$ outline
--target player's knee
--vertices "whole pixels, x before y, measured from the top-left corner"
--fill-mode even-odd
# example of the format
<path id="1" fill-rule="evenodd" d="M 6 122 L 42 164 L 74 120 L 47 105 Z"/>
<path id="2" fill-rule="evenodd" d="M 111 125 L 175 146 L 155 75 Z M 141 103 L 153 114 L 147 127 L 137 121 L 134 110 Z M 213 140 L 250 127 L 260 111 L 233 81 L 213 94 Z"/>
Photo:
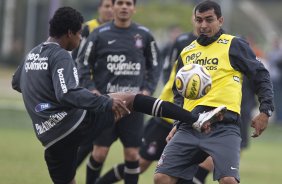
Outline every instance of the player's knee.
<path id="1" fill-rule="evenodd" d="M 154 175 L 154 182 L 155 184 L 159 184 L 162 183 L 164 177 L 163 174 L 157 173 L 155 174 Z"/>
<path id="2" fill-rule="evenodd" d="M 174 180 L 169 176 L 165 174 L 159 173 L 155 173 L 154 176 L 154 183 L 157 184 L 175 184 L 177 180 Z"/>
<path id="3" fill-rule="evenodd" d="M 139 160 L 139 149 L 137 148 L 125 148 L 125 160 L 130 161 L 134 161 Z"/>
<path id="4" fill-rule="evenodd" d="M 233 177 L 224 177 L 222 178 L 221 178 L 219 183 L 222 184 L 238 184 L 237 180 Z"/>
<path id="5" fill-rule="evenodd" d="M 139 160 L 139 164 L 141 172 L 142 173 L 148 169 L 152 162 L 153 161 L 149 161 L 141 157 Z"/>
<path id="6" fill-rule="evenodd" d="M 94 160 L 101 163 L 104 162 L 108 153 L 109 149 L 108 147 L 94 147 L 94 148 L 91 154 Z"/>
<path id="7" fill-rule="evenodd" d="M 68 183 L 69 184 L 76 184 L 76 182 L 74 178 L 73 180 Z"/>

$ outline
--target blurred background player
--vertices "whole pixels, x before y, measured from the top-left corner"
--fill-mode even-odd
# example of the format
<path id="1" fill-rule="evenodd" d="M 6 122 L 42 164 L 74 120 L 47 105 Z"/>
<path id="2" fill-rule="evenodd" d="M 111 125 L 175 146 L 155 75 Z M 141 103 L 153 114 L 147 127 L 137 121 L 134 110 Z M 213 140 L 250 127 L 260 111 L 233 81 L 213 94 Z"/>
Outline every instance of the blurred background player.
<path id="1" fill-rule="evenodd" d="M 103 24 L 112 20 L 113 20 L 112 4 L 112 0 L 99 0 L 98 9 L 98 18 L 97 18 L 90 20 L 85 23 L 84 24 L 82 31 L 82 37 L 81 41 L 80 46 L 72 51 L 72 56 L 75 61 L 77 57 L 81 51 L 85 43 L 87 38 L 92 31 L 99 26 Z"/>
<path id="2" fill-rule="evenodd" d="M 166 138 L 173 126 L 173 120 L 166 118 L 158 118 L 154 117 L 150 118 L 146 124 L 142 141 L 142 145 L 139 152 L 140 156 L 139 164 L 140 164 L 141 173 L 145 172 L 152 163 L 154 161 L 158 161 L 166 144 Z M 184 48 L 197 38 L 195 31 L 189 32 L 180 34 L 170 46 L 168 52 L 167 56 L 167 60 L 170 70 L 170 75 L 168 79 L 163 79 L 167 81 L 159 97 L 161 99 L 173 102 L 174 95 L 172 91 L 172 86 L 173 86 L 176 73 L 176 64 L 175 62 L 183 49 Z M 121 163 L 115 166 L 104 175 L 97 181 L 97 184 L 102 184 L 113 183 L 122 180 L 124 176 L 124 163 Z M 200 164 L 197 172 L 195 176 L 192 181 L 186 181 L 182 180 L 181 182 L 190 183 L 194 183 L 199 184 L 204 183 L 204 181 L 209 172 L 212 171 L 213 167 L 212 159 L 209 157 L 206 161 Z"/>
<path id="3" fill-rule="evenodd" d="M 163 84 L 166 84 L 169 79 L 172 68 L 174 62 L 174 60 L 172 64 L 171 60 L 170 55 L 173 45 L 175 42 L 177 37 L 183 32 L 181 28 L 177 25 L 172 25 L 168 27 L 168 40 L 163 47 L 163 48 L 160 49 L 160 54 L 163 61 L 163 67 L 162 76 Z"/>
<path id="4" fill-rule="evenodd" d="M 271 71 L 270 75 L 273 83 L 274 93 L 274 101 L 275 109 L 274 120 L 273 122 L 277 124 L 282 125 L 282 43 L 281 38 L 277 37 L 275 37 L 272 42 L 271 45 L 271 49 L 267 55 L 267 62 Z"/>
<path id="5" fill-rule="evenodd" d="M 150 166 L 153 161 L 157 161 L 160 157 L 163 150 L 166 144 L 166 138 L 171 129 L 173 124 L 173 120 L 165 118 L 150 118 L 147 123 L 144 130 L 144 134 L 142 140 L 142 144 L 139 152 L 140 156 L 139 163 L 141 173 L 145 171 Z M 122 180 L 124 177 L 124 169 L 125 163 L 120 163 L 107 172 L 107 173 L 97 180 L 96 184 L 104 184 L 113 183 Z M 165 86 L 159 98 L 160 99 L 172 102 L 173 100 L 172 86 L 174 82 L 175 70 L 172 70 L 171 77 L 172 80 L 169 80 Z"/>
<path id="6" fill-rule="evenodd" d="M 159 58 L 159 52 L 155 40 L 147 28 L 137 24 L 132 21 L 132 17 L 135 11 L 136 0 L 113 0 L 113 7 L 114 21 L 105 24 L 94 30 L 89 36 L 86 44 L 81 56 L 79 56 L 79 66 L 80 80 L 85 87 L 98 94 L 103 94 L 124 91 L 128 91 L 136 93 L 140 93 L 146 95 L 150 95 L 154 92 L 157 85 L 161 70 L 161 64 Z M 110 148 L 111 144 L 119 138 L 124 146 L 124 152 L 125 166 L 124 170 L 125 176 L 125 183 L 137 183 L 140 170 L 138 162 L 139 156 L 139 148 L 141 144 L 141 140 L 143 133 L 143 114 L 134 112 L 122 119 L 114 126 L 109 129 L 103 131 L 99 137 L 94 143 L 94 147 L 87 166 L 87 183 L 91 183 L 95 182 L 99 175 Z"/>
<path id="7" fill-rule="evenodd" d="M 159 160 L 160 157 L 164 148 L 167 143 L 166 138 L 173 126 L 173 120 L 166 118 L 156 118 L 154 117 L 149 119 L 145 127 L 141 147 L 139 152 L 140 156 L 139 163 L 141 173 L 145 172 L 153 162 Z M 121 163 L 115 166 L 104 175 L 97 180 L 96 184 L 105 184 L 114 183 L 123 179 L 124 177 L 124 163 Z M 170 76 L 169 80 L 166 84 L 159 98 L 168 101 L 173 102 L 173 96 L 172 87 L 174 82 L 175 74 L 175 64 Z M 188 182 L 192 184 L 194 182 L 190 181 Z"/>
<path id="8" fill-rule="evenodd" d="M 93 19 L 85 23 L 82 30 L 82 39 L 80 43 L 79 47 L 72 51 L 72 56 L 75 61 L 77 57 L 77 56 L 85 44 L 88 36 L 94 29 L 105 23 L 113 20 L 112 4 L 112 0 L 99 0 L 98 9 L 98 17 L 97 19 Z M 93 146 L 92 143 L 88 143 L 84 145 L 80 145 L 77 162 L 77 167 L 81 166 L 80 165 L 86 157 L 92 150 Z"/>

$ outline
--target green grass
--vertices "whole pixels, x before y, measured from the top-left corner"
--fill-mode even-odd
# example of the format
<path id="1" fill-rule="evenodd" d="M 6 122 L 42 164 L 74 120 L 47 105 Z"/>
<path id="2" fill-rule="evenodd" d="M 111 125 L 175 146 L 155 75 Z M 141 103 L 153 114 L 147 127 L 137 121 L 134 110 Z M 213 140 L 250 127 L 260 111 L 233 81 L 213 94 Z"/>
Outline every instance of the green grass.
<path id="1" fill-rule="evenodd" d="M 43 155 L 44 149 L 36 138 L 31 126 L 31 122 L 25 111 L 13 110 L 8 110 L 0 109 L 0 149 L 0 167 L 1 183 L 10 184 L 22 183 L 35 184 L 46 184 L 51 183 L 45 163 Z M 243 152 L 241 163 L 241 183 L 254 184 L 277 183 L 281 183 L 282 178 L 281 174 L 282 154 L 282 127 L 276 125 L 271 125 L 261 137 L 251 140 L 251 144 L 250 148 Z M 122 161 L 123 160 L 121 144 L 117 142 L 112 147 L 103 171 L 108 170 L 113 165 Z M 140 184 L 148 184 L 153 183 L 153 174 L 155 166 L 155 162 L 150 169 L 140 176 Z M 84 183 L 85 179 L 85 164 L 84 162 L 77 172 L 77 183 Z M 210 175 L 207 180 L 209 184 L 217 183 L 218 182 L 213 182 Z"/>
<path id="2" fill-rule="evenodd" d="M 0 96 L 0 174 L 1 184 L 16 184 L 20 183 L 27 184 L 47 184 L 51 183 L 45 163 L 43 154 L 44 150 L 35 135 L 32 128 L 31 121 L 25 111 L 20 95 L 11 89 L 10 85 L 11 73 L 14 70 L 0 70 L 0 81 L 1 85 Z M 282 183 L 281 167 L 282 163 L 282 126 L 274 125 L 270 125 L 268 129 L 264 132 L 262 136 L 255 139 L 251 139 L 251 143 L 250 147 L 242 153 L 241 166 L 240 170 L 241 178 L 241 183 L 246 184 L 264 184 L 269 183 L 274 184 Z M 103 173 L 113 165 L 123 161 L 122 148 L 120 143 L 116 142 L 112 147 L 104 168 Z M 140 176 L 139 184 L 149 184 L 153 183 L 153 175 L 155 166 L 155 162 L 147 171 Z M 76 178 L 78 184 L 85 183 L 85 162 L 78 170 Z M 211 174 L 207 179 L 207 184 L 213 184 L 218 183 L 212 181 Z"/>

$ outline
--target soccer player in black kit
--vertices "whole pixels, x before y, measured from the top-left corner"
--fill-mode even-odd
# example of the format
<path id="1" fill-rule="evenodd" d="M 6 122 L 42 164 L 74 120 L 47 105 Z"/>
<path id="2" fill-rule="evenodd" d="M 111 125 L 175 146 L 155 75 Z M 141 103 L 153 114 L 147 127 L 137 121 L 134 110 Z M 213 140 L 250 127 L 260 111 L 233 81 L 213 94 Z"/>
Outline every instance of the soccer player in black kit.
<path id="1" fill-rule="evenodd" d="M 173 126 L 173 121 L 172 119 L 152 117 L 148 121 L 144 129 L 144 134 L 142 138 L 142 144 L 139 151 L 140 158 L 139 159 L 140 173 L 145 172 L 149 167 L 153 161 L 158 161 L 166 144 L 167 144 L 166 139 L 167 136 L 170 132 Z M 167 81 L 159 97 L 158 98 L 168 101 L 173 102 L 173 97 L 172 86 L 173 86 L 176 73 L 176 66 L 175 62 L 180 54 L 183 48 L 188 45 L 197 38 L 194 32 L 190 32 L 188 33 L 184 33 L 177 37 L 175 41 L 172 45 L 171 52 L 166 54 L 168 54 L 169 67 L 171 71 L 170 77 L 167 80 L 164 76 L 164 80 Z M 121 163 L 114 166 L 96 181 L 96 184 L 116 183 L 124 178 L 124 163 Z M 194 178 L 194 180 L 199 180 L 198 178 Z M 185 183 L 189 183 L 186 180 Z M 204 169 L 202 168 L 197 171 Z"/>
<path id="2" fill-rule="evenodd" d="M 176 119 L 202 127 L 202 130 L 209 130 L 211 124 L 215 116 L 219 119 L 222 119 L 222 108 L 198 115 L 199 114 L 193 114 L 171 103 L 158 99 L 140 94 L 126 93 L 116 93 L 105 95 L 97 95 L 86 89 L 79 86 L 78 74 L 75 64 L 68 51 L 78 47 L 81 37 L 81 29 L 83 18 L 79 12 L 72 8 L 68 7 L 62 7 L 57 10 L 50 21 L 49 38 L 44 42 L 33 48 L 26 56 L 13 76 L 12 87 L 22 94 L 25 106 L 28 113 L 32 120 L 34 130 L 37 137 L 45 148 L 44 155 L 51 179 L 56 184 L 75 184 L 75 178 L 78 148 L 80 144 L 84 142 L 84 138 L 92 135 L 93 139 L 105 128 L 111 125 L 122 117 L 127 115 L 132 111 L 136 111 L 156 116 L 165 117 Z"/>
<path id="3" fill-rule="evenodd" d="M 156 88 L 162 67 L 159 57 L 159 51 L 153 37 L 147 28 L 132 21 L 132 17 L 135 11 L 136 0 L 113 0 L 113 7 L 114 21 L 107 23 L 96 29 L 93 33 L 89 35 L 84 52 L 79 57 L 79 73 L 81 73 L 80 81 L 83 86 L 96 93 L 104 94 L 123 91 L 127 91 L 135 93 L 140 93 L 146 95 L 152 95 Z M 92 153 L 87 166 L 87 183 L 93 183 L 99 175 L 111 145 L 119 138 L 123 145 L 124 149 L 125 169 L 125 183 L 137 183 L 140 170 L 138 162 L 139 156 L 138 152 L 141 144 L 141 138 L 143 134 L 143 114 L 136 112 L 122 119 L 112 127 L 103 131 L 100 137 L 95 140 Z"/>

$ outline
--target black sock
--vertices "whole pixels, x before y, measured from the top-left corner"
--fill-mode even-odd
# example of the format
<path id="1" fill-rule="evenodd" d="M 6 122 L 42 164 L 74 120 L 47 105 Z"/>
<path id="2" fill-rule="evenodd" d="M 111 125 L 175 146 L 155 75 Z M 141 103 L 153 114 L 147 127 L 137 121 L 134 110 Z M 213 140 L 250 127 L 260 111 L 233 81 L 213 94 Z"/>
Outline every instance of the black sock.
<path id="1" fill-rule="evenodd" d="M 100 176 L 101 168 L 102 170 L 103 163 L 100 163 L 94 160 L 92 156 L 93 155 L 90 155 L 89 162 L 87 163 L 86 180 L 86 184 L 94 184 L 99 176 Z"/>
<path id="2" fill-rule="evenodd" d="M 194 181 L 195 180 L 199 181 L 204 184 L 205 182 L 205 180 L 207 176 L 209 173 L 209 171 L 208 170 L 204 168 L 199 166 L 197 172 L 194 177 Z"/>
<path id="3" fill-rule="evenodd" d="M 138 182 L 139 175 L 140 171 L 139 162 L 138 160 L 136 161 L 125 161 L 124 174 L 124 183 L 127 184 L 137 184 Z"/>
<path id="4" fill-rule="evenodd" d="M 148 96 L 137 94 L 134 99 L 133 106 L 134 111 L 140 112 L 154 116 L 159 117 L 164 117 L 169 118 L 183 122 L 189 123 L 193 123 L 197 121 L 198 117 L 199 116 L 195 115 L 188 111 L 170 102 L 164 101 Z"/>
<path id="5" fill-rule="evenodd" d="M 124 165 L 126 164 L 122 163 L 120 164 L 119 164 L 115 166 L 105 174 L 98 179 L 96 183 L 97 184 L 105 184 L 114 183 L 119 181 L 123 179 L 124 177 Z"/>
<path id="6" fill-rule="evenodd" d="M 76 167 L 78 168 L 84 160 L 92 150 L 93 149 L 93 145 L 91 144 L 84 144 L 86 145 L 81 145 L 78 150 L 77 159 L 77 163 Z"/>

